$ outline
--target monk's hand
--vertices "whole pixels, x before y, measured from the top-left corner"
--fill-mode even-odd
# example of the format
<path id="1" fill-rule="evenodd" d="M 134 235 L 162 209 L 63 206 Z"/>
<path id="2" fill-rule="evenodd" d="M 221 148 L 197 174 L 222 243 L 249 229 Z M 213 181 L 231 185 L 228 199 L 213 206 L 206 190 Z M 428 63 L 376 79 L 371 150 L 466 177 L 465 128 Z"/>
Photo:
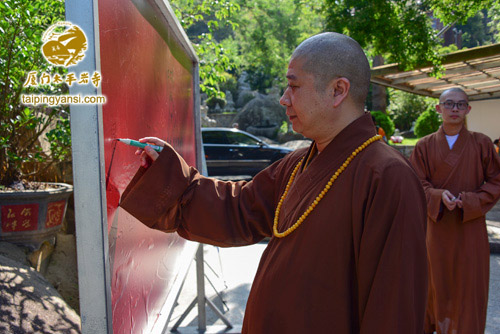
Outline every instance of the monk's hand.
<path id="1" fill-rule="evenodd" d="M 450 211 L 454 210 L 457 204 L 457 202 L 456 204 L 457 199 L 450 191 L 446 190 L 444 190 L 442 194 L 442 201 L 443 203 Z"/>
<path id="2" fill-rule="evenodd" d="M 138 149 L 135 153 L 135 154 L 140 156 L 141 161 L 141 165 L 145 168 L 148 168 L 151 164 L 153 162 L 158 158 L 159 154 L 159 153 L 154 150 L 153 148 L 147 146 L 143 149 Z M 154 137 L 145 137 L 138 140 L 140 141 L 138 142 L 151 144 L 163 147 L 164 146 L 166 145 L 166 142 L 158 138 Z"/>
<path id="3" fill-rule="evenodd" d="M 456 200 L 455 202 L 458 208 L 463 208 L 463 202 L 461 198 L 461 193 Z"/>

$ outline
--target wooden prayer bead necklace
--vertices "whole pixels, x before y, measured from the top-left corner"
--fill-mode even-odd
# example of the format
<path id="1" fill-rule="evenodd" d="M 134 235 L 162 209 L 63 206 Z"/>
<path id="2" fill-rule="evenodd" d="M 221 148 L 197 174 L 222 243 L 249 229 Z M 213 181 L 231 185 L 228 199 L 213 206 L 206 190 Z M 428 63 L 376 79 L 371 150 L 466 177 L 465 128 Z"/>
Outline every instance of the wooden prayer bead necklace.
<path id="1" fill-rule="evenodd" d="M 383 138 L 381 137 L 383 136 L 377 135 L 370 138 L 357 148 L 351 154 L 332 176 L 324 188 L 307 209 L 300 217 L 295 224 L 283 232 L 278 232 L 277 228 L 278 224 L 280 210 L 283 203 L 294 180 L 296 174 L 304 160 L 304 156 L 295 167 L 286 186 L 284 193 L 281 197 L 276 209 L 275 214 L 273 228 L 273 232 L 274 236 L 281 238 L 285 237 L 297 229 L 323 198 L 332 186 L 335 181 L 339 176 L 347 167 L 354 158 L 355 156 L 372 143 Z"/>

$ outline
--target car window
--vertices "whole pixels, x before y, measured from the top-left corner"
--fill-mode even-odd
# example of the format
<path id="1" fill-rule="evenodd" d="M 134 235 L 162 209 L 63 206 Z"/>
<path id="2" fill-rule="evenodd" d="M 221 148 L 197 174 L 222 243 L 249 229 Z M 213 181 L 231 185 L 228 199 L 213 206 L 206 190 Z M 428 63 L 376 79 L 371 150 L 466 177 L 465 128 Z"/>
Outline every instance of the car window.
<path id="1" fill-rule="evenodd" d="M 235 132 L 228 132 L 227 135 L 229 143 L 233 145 L 249 146 L 250 145 L 259 145 L 259 142 L 253 138 L 248 136 L 243 133 Z"/>
<path id="2" fill-rule="evenodd" d="M 203 143 L 208 144 L 227 144 L 229 143 L 225 131 L 203 131 L 202 133 L 202 137 Z"/>

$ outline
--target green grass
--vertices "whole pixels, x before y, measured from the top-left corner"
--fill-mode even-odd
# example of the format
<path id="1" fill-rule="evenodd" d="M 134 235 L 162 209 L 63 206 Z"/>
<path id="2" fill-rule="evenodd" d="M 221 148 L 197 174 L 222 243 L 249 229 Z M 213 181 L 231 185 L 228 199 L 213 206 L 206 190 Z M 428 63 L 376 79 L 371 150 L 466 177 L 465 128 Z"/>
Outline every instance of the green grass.
<path id="1" fill-rule="evenodd" d="M 400 145 L 415 146 L 419 139 L 420 138 L 405 138 L 402 143 L 392 143 L 392 141 L 390 141 L 391 144 L 396 145 Z"/>

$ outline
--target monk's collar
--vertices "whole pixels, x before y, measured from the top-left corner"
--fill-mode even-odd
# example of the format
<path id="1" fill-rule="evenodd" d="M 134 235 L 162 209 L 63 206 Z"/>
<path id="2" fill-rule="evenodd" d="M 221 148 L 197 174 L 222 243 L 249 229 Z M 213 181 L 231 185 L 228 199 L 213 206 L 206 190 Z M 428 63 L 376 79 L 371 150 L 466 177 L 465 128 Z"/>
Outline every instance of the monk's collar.
<path id="1" fill-rule="evenodd" d="M 453 136 L 455 135 L 450 135 L 445 132 L 444 129 L 443 125 L 441 125 L 438 130 L 437 132 L 444 137 L 447 136 Z M 456 135 L 463 135 L 467 133 L 468 131 L 465 125 L 464 123 L 460 130 Z"/>
<path id="2" fill-rule="evenodd" d="M 304 164 L 302 168 L 302 171 L 304 171 L 309 165 L 314 158 L 315 157 L 320 153 L 318 150 L 315 142 L 313 142 L 309 151 L 307 155 L 307 157 Z"/>
<path id="3" fill-rule="evenodd" d="M 366 113 L 353 121 L 337 134 L 326 147 L 322 150 L 322 154 L 329 155 L 334 152 L 336 153 L 344 151 L 349 151 L 349 153 L 361 144 L 360 140 L 366 140 L 376 134 L 376 130 L 373 124 L 370 113 Z"/>
<path id="4" fill-rule="evenodd" d="M 374 126 L 370 114 L 368 113 L 361 116 L 352 122 L 339 132 L 321 152 L 323 158 L 318 157 L 316 144 L 314 140 L 305 156 L 305 162 L 301 167 L 301 171 L 305 170 L 305 166 L 309 166 L 315 158 L 323 160 L 329 157 L 334 157 L 346 153 L 350 153 L 364 141 L 376 134 Z"/>

